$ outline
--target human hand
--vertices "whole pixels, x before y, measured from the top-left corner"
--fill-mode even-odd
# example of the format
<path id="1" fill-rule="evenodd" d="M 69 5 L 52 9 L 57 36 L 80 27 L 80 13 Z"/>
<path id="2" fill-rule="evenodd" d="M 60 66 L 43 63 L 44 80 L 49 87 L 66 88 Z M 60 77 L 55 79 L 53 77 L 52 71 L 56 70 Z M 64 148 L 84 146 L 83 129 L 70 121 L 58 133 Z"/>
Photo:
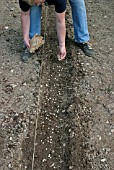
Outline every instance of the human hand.
<path id="1" fill-rule="evenodd" d="M 65 60 L 66 54 L 66 49 L 65 45 L 61 45 L 63 46 L 59 46 L 59 54 L 57 56 L 59 61 L 63 60 L 64 58 Z"/>
<path id="2" fill-rule="evenodd" d="M 25 38 L 24 41 L 25 44 L 27 48 L 30 48 L 30 39 L 29 38 Z"/>

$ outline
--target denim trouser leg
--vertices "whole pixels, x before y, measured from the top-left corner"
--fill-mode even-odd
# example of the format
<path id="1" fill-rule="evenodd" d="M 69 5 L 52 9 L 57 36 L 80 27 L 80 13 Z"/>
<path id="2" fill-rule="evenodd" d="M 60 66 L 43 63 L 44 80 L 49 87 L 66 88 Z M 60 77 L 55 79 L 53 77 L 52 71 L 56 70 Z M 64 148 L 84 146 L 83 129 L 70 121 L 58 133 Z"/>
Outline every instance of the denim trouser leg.
<path id="1" fill-rule="evenodd" d="M 79 42 L 80 43 L 89 41 L 89 35 L 87 23 L 86 9 L 84 0 L 69 0 L 70 2 L 70 3 L 72 10 L 72 16 L 74 28 L 75 41 Z"/>
<path id="2" fill-rule="evenodd" d="M 30 10 L 30 30 L 29 35 L 31 39 L 35 34 L 36 34 L 40 35 L 41 33 L 41 9 L 42 9 L 41 5 L 39 6 L 32 6 Z"/>

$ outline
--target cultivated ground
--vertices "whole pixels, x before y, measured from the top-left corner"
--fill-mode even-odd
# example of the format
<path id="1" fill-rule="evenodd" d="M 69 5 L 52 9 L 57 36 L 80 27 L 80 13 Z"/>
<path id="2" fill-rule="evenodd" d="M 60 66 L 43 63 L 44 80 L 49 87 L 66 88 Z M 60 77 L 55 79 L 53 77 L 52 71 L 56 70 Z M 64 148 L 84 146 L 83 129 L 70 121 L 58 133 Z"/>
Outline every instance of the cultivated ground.
<path id="1" fill-rule="evenodd" d="M 51 170 L 55 169 L 60 170 L 114 170 L 114 0 L 106 0 L 94 1 L 86 0 L 86 4 L 88 19 L 89 30 L 91 38 L 91 42 L 96 52 L 96 56 L 92 58 L 87 57 L 75 46 L 74 42 L 73 29 L 71 17 L 71 12 L 69 3 L 67 9 L 66 20 L 69 37 L 67 44 L 67 55 L 66 59 L 60 62 L 57 59 L 57 41 L 55 29 L 55 19 L 53 7 L 50 7 L 49 14 L 47 21 L 46 42 L 44 48 L 40 48 L 29 63 L 23 63 L 20 59 L 22 52 L 22 37 L 20 19 L 20 11 L 17 0 L 11 0 L 7 2 L 2 0 L 0 8 L 1 13 L 0 20 L 0 106 L 0 170 L 32 170 Z M 44 34 L 44 18 L 45 12 L 43 12 L 42 27 L 42 34 Z"/>

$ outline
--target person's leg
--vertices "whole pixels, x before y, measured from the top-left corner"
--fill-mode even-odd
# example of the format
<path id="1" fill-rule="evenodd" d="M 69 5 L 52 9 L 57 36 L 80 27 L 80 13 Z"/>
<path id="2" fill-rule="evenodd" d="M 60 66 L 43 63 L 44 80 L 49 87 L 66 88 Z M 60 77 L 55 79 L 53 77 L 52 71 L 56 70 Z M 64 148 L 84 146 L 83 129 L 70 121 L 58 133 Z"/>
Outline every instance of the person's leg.
<path id="1" fill-rule="evenodd" d="M 86 9 L 84 0 L 69 0 L 70 2 L 71 7 L 72 11 L 72 16 L 74 29 L 74 33 L 75 37 L 76 45 L 81 48 L 85 55 L 90 56 L 88 57 L 92 57 L 96 54 L 95 53 L 91 46 L 89 42 L 90 39 L 88 29 L 87 20 Z"/>
<path id="2" fill-rule="evenodd" d="M 84 0 L 69 0 L 70 2 L 71 7 L 72 11 L 72 16 L 74 29 L 75 41 L 81 43 L 90 41 L 89 40 L 89 35 L 87 23 L 87 18 L 85 4 Z"/>
<path id="3" fill-rule="evenodd" d="M 40 35 L 41 33 L 41 12 L 42 6 L 40 5 L 38 6 L 32 6 L 30 9 L 30 30 L 29 35 L 30 39 L 36 34 Z"/>

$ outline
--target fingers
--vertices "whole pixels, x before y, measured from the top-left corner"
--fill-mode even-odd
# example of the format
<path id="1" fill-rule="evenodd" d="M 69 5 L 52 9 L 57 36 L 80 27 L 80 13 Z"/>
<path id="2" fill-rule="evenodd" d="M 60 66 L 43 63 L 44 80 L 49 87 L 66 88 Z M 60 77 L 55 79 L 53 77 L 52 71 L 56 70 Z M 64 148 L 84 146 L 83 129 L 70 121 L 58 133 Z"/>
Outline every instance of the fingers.
<path id="1" fill-rule="evenodd" d="M 65 59 L 66 55 L 65 53 L 63 54 L 58 54 L 57 56 L 59 61 L 63 61 L 61 60 Z"/>
<path id="2" fill-rule="evenodd" d="M 66 48 L 64 47 L 59 49 L 60 50 L 58 55 L 57 56 L 59 61 L 63 60 L 64 58 L 65 60 L 66 54 Z"/>
<path id="3" fill-rule="evenodd" d="M 24 42 L 28 49 L 29 47 L 30 49 L 30 40 L 28 39 L 26 40 L 25 38 Z"/>

